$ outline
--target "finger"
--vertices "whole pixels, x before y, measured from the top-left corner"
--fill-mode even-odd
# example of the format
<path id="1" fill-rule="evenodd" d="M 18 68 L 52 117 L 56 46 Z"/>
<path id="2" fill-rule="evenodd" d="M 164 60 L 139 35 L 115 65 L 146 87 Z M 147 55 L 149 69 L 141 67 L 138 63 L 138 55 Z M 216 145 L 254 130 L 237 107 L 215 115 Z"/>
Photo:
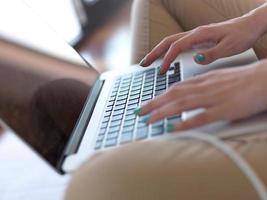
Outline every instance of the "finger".
<path id="1" fill-rule="evenodd" d="M 137 114 L 141 115 L 145 115 L 150 113 L 154 110 L 159 108 L 176 100 L 177 98 L 186 96 L 188 94 L 192 94 L 199 93 L 200 90 L 202 90 L 198 87 L 186 87 L 183 86 L 179 87 L 174 87 L 170 89 L 165 93 L 157 97 L 140 108 L 139 108 L 134 112 Z"/>
<path id="2" fill-rule="evenodd" d="M 197 53 L 194 57 L 195 62 L 196 62 L 203 65 L 209 64 L 220 58 L 226 57 L 228 55 L 226 45 L 224 42 L 222 42 L 217 45 L 209 49 L 205 50 L 203 50 Z"/>
<path id="3" fill-rule="evenodd" d="M 161 95 L 152 100 L 147 103 L 136 109 L 135 109 L 134 113 L 139 115 L 142 116 L 152 112 L 155 108 L 156 109 L 161 106 L 167 104 L 167 103 L 172 101 L 172 97 L 170 93 L 167 91 L 168 92 L 164 93 Z"/>
<path id="4" fill-rule="evenodd" d="M 149 66 L 151 64 L 168 50 L 172 43 L 177 40 L 183 37 L 188 33 L 186 32 L 182 32 L 184 33 L 181 33 L 167 37 L 160 42 L 156 47 L 154 47 L 152 51 L 146 55 L 144 59 L 140 62 L 140 65 L 144 67 Z"/>
<path id="5" fill-rule="evenodd" d="M 182 98 L 181 100 L 176 100 L 176 101 L 159 108 L 159 109 L 153 112 L 149 120 L 148 119 L 148 123 L 153 123 L 155 122 L 171 116 L 179 114 L 185 111 L 192 110 L 198 108 L 205 108 L 211 105 L 212 99 L 208 98 L 207 96 L 201 95 L 192 95 L 186 98 Z"/>
<path id="6" fill-rule="evenodd" d="M 190 49 L 193 45 L 204 42 L 204 41 L 209 40 L 211 39 L 209 34 L 204 34 L 200 32 L 194 32 L 190 34 L 189 34 L 175 42 L 171 45 L 164 58 L 163 57 L 163 62 L 161 68 L 160 73 L 163 74 L 167 72 L 170 65 L 176 58 L 179 54 L 186 50 Z"/>
<path id="7" fill-rule="evenodd" d="M 223 110 L 223 109 L 217 107 L 215 108 L 211 108 L 187 120 L 182 122 L 175 125 L 169 124 L 168 127 L 167 126 L 169 132 L 178 131 L 196 128 L 213 122 L 221 119 L 224 111 Z"/>

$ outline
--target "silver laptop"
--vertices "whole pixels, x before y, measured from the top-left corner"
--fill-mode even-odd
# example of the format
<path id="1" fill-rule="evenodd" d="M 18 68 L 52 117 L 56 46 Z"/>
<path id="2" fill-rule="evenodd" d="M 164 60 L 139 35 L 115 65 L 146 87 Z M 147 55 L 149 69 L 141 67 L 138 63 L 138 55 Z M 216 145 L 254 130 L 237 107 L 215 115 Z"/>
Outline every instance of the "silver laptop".
<path id="1" fill-rule="evenodd" d="M 177 82 L 184 80 L 201 73 L 220 68 L 227 67 L 231 67 L 243 65 L 256 61 L 256 57 L 253 51 L 250 50 L 242 54 L 228 58 L 222 59 L 212 64 L 205 67 L 197 65 L 193 60 L 193 56 L 194 52 L 186 52 L 179 56 L 171 65 L 167 74 L 163 75 L 156 74 L 161 63 L 161 59 L 157 61 L 148 68 L 142 68 L 139 66 L 130 66 L 126 72 L 108 72 L 100 75 L 91 94 L 86 103 L 83 111 L 71 138 L 66 147 L 63 160 L 58 167 L 65 172 L 74 170 L 85 160 L 99 151 L 106 151 L 132 142 L 149 140 L 161 137 L 167 135 L 166 126 L 167 122 L 178 122 L 186 119 L 200 111 L 198 110 L 183 113 L 155 123 L 148 126 L 142 122 L 142 118 L 134 114 L 134 109 L 166 91 L 170 87 Z M 236 126 L 223 122 L 219 122 L 198 129 L 210 133 L 220 133 L 222 137 L 233 132 L 234 128 L 229 128 Z M 240 131 L 242 126 L 238 126 Z"/>
<path id="2" fill-rule="evenodd" d="M 134 109 L 160 95 L 177 82 L 187 79 L 210 70 L 227 67 L 233 67 L 247 64 L 257 60 L 254 51 L 250 50 L 242 54 L 235 56 L 218 60 L 214 63 L 204 67 L 197 64 L 193 61 L 193 52 L 191 51 L 181 54 L 171 65 L 168 71 L 165 75 L 159 75 L 157 72 L 162 60 L 155 61 L 149 68 L 143 68 L 137 65 L 125 67 L 125 71 L 111 71 L 98 75 L 94 85 L 90 91 L 74 128 L 72 132 L 68 134 L 68 137 L 59 144 L 55 144 L 55 148 L 49 154 L 50 158 L 42 152 L 42 149 L 37 147 L 30 142 L 23 138 L 33 148 L 60 173 L 68 173 L 77 169 L 83 162 L 99 152 L 108 151 L 115 148 L 135 142 L 141 142 L 149 140 L 158 139 L 167 135 L 166 126 L 167 122 L 178 122 L 186 119 L 202 110 L 195 110 L 171 117 L 147 126 L 142 121 L 142 117 L 134 115 Z M 236 125 L 220 122 L 203 127 L 198 130 L 219 134 L 219 136 L 230 136 L 234 133 L 239 134 L 249 129 L 266 125 L 260 121 L 253 121 L 253 127 L 250 121 Z M 16 55 L 12 55 L 12 59 L 16 61 Z"/>

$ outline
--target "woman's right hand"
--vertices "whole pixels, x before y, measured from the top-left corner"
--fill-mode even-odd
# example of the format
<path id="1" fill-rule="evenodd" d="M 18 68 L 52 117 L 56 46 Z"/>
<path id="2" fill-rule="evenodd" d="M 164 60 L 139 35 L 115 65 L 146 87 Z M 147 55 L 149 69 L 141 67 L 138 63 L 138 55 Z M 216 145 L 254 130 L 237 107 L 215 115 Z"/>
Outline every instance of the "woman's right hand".
<path id="1" fill-rule="evenodd" d="M 263 33 L 263 28 L 256 21 L 253 17 L 253 15 L 246 15 L 241 17 L 230 20 L 224 22 L 201 26 L 197 28 L 187 32 L 180 33 L 167 37 L 161 42 L 149 53 L 145 57 L 141 62 L 140 65 L 144 67 L 148 66 L 165 53 L 161 67 L 160 73 L 163 74 L 167 71 L 170 65 L 176 58 L 180 53 L 195 46 L 196 45 L 200 45 L 204 43 L 213 43 L 214 45 L 207 49 L 203 49 L 198 51 L 194 58 L 195 61 L 200 64 L 208 64 L 220 58 L 227 57 L 238 54 L 252 47 L 254 44 Z"/>

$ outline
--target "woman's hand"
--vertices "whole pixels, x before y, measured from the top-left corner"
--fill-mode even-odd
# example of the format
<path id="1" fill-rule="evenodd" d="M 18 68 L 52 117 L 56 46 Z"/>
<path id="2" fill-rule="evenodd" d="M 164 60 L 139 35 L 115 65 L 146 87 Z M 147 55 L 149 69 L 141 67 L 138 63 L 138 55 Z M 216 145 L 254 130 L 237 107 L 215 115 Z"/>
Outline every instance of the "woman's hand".
<path id="1" fill-rule="evenodd" d="M 190 128 L 195 128 L 219 120 L 233 121 L 238 120 L 263 111 L 267 110 L 267 95 L 266 91 L 267 81 L 267 60 L 242 67 L 212 71 L 195 77 L 189 80 L 175 84 L 168 91 L 162 95 L 149 102 L 141 108 L 137 109 L 139 111 L 139 115 L 149 115 L 148 123 L 153 123 L 164 118 L 179 114 L 184 111 L 200 108 L 204 108 L 204 112 L 197 115 L 192 118 L 178 124 L 168 124 L 169 131 L 189 129 Z"/>
<path id="2" fill-rule="evenodd" d="M 257 23 L 256 18 L 251 14 L 224 22 L 202 26 L 190 31 L 172 35 L 166 38 L 161 42 L 149 53 L 145 57 L 140 64 L 142 66 L 148 66 L 165 53 L 166 53 L 164 57 L 160 72 L 161 74 L 166 73 L 170 65 L 180 53 L 195 46 L 200 45 L 204 43 L 213 43 L 212 47 L 204 50 L 200 50 L 194 57 L 195 61 L 200 64 L 208 64 L 214 61 L 219 58 L 226 57 L 238 54 L 252 47 L 256 41 L 264 32 L 262 27 Z"/>

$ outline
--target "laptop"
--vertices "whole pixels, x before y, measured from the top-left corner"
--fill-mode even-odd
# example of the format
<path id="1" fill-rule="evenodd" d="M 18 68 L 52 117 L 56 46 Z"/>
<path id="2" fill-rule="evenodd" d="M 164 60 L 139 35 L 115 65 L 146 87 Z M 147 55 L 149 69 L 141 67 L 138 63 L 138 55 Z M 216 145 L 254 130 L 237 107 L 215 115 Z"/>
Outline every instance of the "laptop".
<path id="1" fill-rule="evenodd" d="M 96 81 L 93 89 L 86 102 L 83 110 L 71 137 L 66 146 L 62 159 L 57 168 L 65 172 L 70 172 L 74 170 L 84 161 L 98 152 L 103 152 L 124 145 L 131 143 L 163 138 L 170 134 L 166 132 L 166 123 L 175 123 L 187 119 L 202 111 L 200 109 L 187 112 L 162 120 L 148 126 L 143 123 L 143 117 L 135 116 L 134 109 L 160 95 L 177 82 L 185 80 L 211 70 L 244 65 L 253 62 L 257 60 L 253 50 L 249 50 L 237 56 L 221 59 L 205 67 L 197 65 L 193 59 L 194 51 L 189 51 L 182 54 L 176 58 L 165 75 L 159 75 L 157 72 L 162 60 L 155 61 L 149 68 L 143 68 L 137 65 L 129 67 L 127 71 L 118 73 L 111 71 L 100 75 Z M 242 134 L 241 130 L 246 129 L 245 124 L 249 122 L 236 125 L 225 122 L 217 122 L 212 124 L 198 128 L 197 131 L 215 134 L 221 137 L 229 137 L 238 134 Z"/>
<path id="2" fill-rule="evenodd" d="M 159 75 L 157 72 L 162 60 L 155 61 L 150 67 L 144 68 L 137 65 L 129 66 L 125 66 L 125 71 L 110 71 L 97 75 L 95 82 L 88 93 L 82 109 L 72 130 L 60 144 L 55 144 L 52 152 L 49 152 L 49 156 L 42 151 L 45 147 L 38 147 L 26 138 L 21 137 L 28 144 L 38 153 L 58 172 L 62 174 L 73 172 L 85 161 L 97 153 L 106 151 L 135 142 L 142 142 L 150 140 L 163 138 L 169 135 L 166 131 L 166 125 L 168 122 L 175 123 L 189 118 L 202 110 L 196 110 L 183 113 L 157 122 L 148 126 L 142 122 L 142 117 L 134 115 L 134 109 L 162 94 L 177 82 L 185 80 L 202 73 L 213 70 L 244 65 L 258 60 L 251 49 L 241 54 L 226 58 L 221 59 L 204 67 L 199 65 L 194 62 L 193 58 L 194 50 L 183 53 L 176 58 L 165 75 Z M 218 122 L 199 128 L 198 131 L 204 131 L 211 134 L 216 134 L 221 137 L 230 137 L 234 134 L 239 134 L 261 128 L 266 128 L 266 118 L 262 117 L 254 117 L 237 124 L 230 124 L 226 122 Z M 1 39 L 1 43 L 12 48 L 19 48 L 23 51 L 30 51 L 26 47 Z M 24 58 L 23 62 L 27 63 L 27 59 L 31 59 L 36 56 L 36 52 L 32 51 L 32 55 Z M 53 60 L 56 64 L 59 60 L 44 53 L 43 56 Z M 19 59 L 20 54 L 12 54 L 12 60 Z M 0 55 L 0 64 L 6 58 Z M 82 63 L 84 59 L 80 56 Z M 49 140 L 49 138 L 44 138 L 44 140 Z M 54 141 L 45 141 L 49 143 Z M 38 141 L 38 135 L 36 136 Z"/>

